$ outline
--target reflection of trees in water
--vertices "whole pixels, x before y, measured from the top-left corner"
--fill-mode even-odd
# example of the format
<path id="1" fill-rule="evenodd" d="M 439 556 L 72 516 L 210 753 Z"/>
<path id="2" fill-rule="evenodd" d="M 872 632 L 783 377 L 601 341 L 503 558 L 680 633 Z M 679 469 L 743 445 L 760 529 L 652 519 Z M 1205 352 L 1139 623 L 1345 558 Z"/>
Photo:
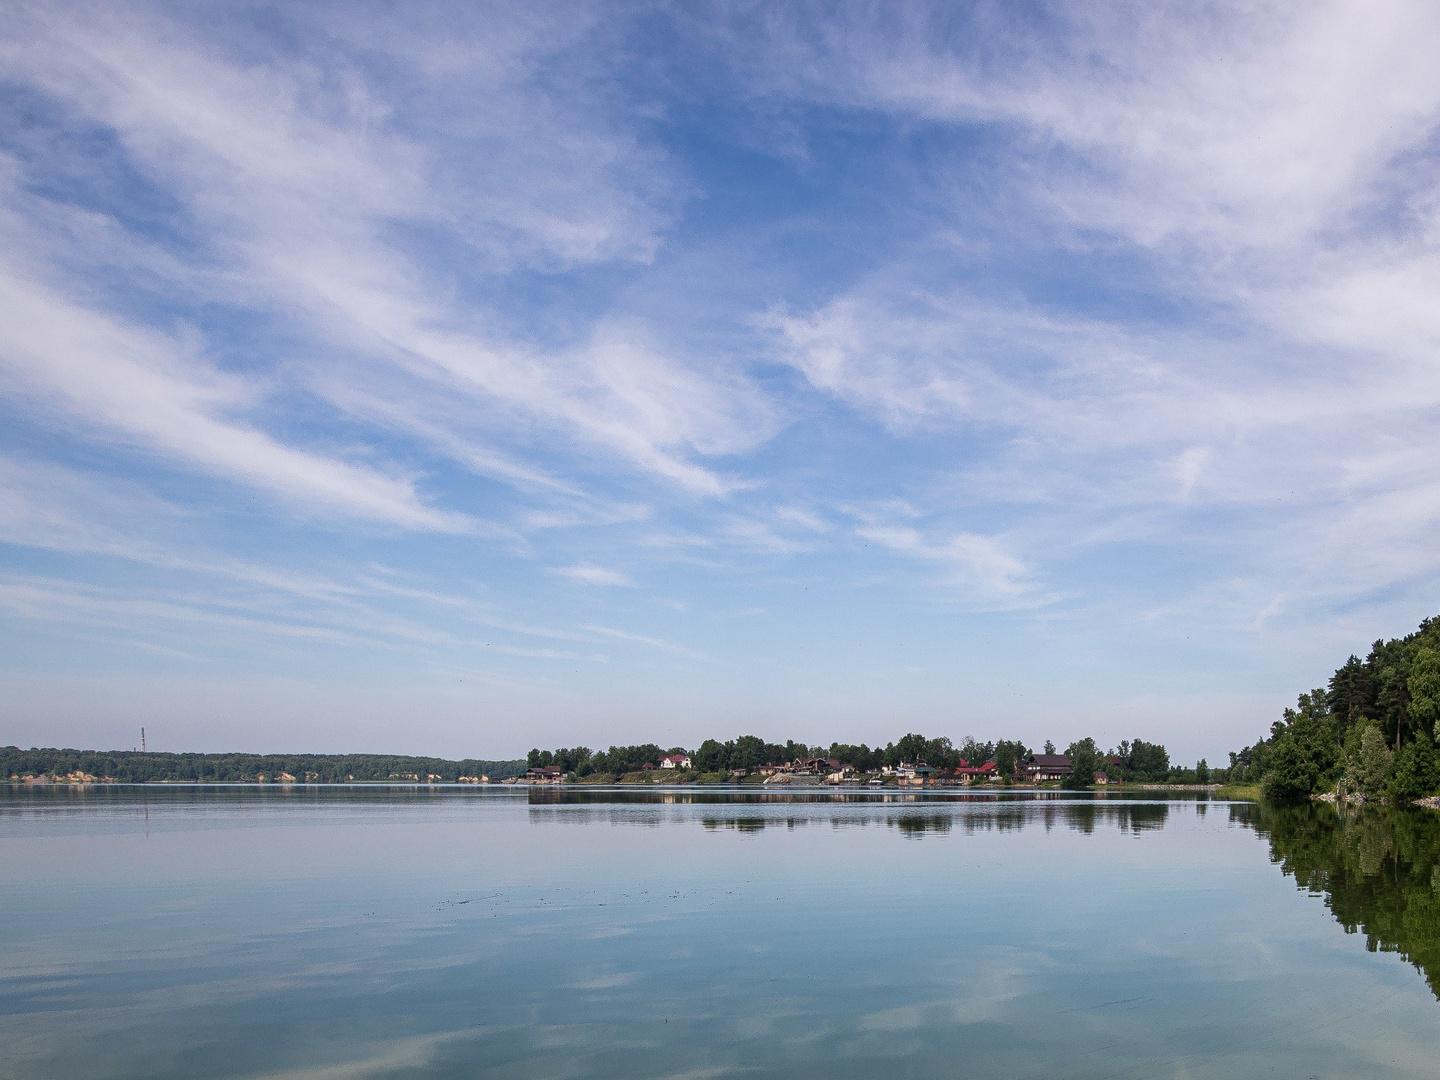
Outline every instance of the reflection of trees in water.
<path id="1" fill-rule="evenodd" d="M 830 790 L 587 789 L 579 786 L 533 786 L 525 794 L 534 822 L 582 824 L 601 821 L 608 824 L 652 826 L 696 821 L 690 806 L 712 807 L 699 820 L 706 830 L 757 833 L 772 826 L 793 829 L 812 823 L 836 830 L 882 826 L 912 837 L 956 831 L 965 834 L 1018 831 L 1037 824 L 1048 831 L 1059 825 L 1087 834 L 1106 827 L 1136 832 L 1163 827 L 1171 806 L 1168 802 L 1127 799 L 1103 792 L 1092 798 L 1060 791 L 983 794 L 965 792 Z"/>
<path id="2" fill-rule="evenodd" d="M 1272 860 L 1302 888 L 1320 896 L 1348 933 L 1364 933 L 1368 950 L 1400 953 L 1425 976 L 1434 994 L 1440 999 L 1440 816 L 1425 810 L 1373 808 L 1345 813 L 1327 805 L 1273 806 L 1250 804 L 1232 804 L 1232 819 L 1254 829 L 1270 842 Z"/>
<path id="3" fill-rule="evenodd" d="M 728 830 L 748 833 L 760 831 L 768 827 L 784 827 L 792 829 L 809 825 L 809 819 L 793 817 L 742 816 L 738 817 L 706 817 L 701 819 L 702 826 L 708 830 Z"/>
<path id="4" fill-rule="evenodd" d="M 1066 826 L 1089 835 L 1096 830 L 1097 824 L 1116 827 L 1136 833 L 1163 828 L 1167 820 L 1170 808 L 1167 803 L 1136 803 L 1128 804 L 1074 803 L 1058 808 L 1063 811 Z"/>
<path id="5" fill-rule="evenodd" d="M 1033 825 L 1048 829 L 1059 824 L 1088 835 L 1100 828 L 1115 828 L 1135 833 L 1163 827 L 1171 807 L 1164 803 L 1048 805 L 1042 808 L 1016 803 L 987 807 L 983 811 L 932 807 L 896 812 L 877 805 L 874 813 L 822 814 L 743 814 L 730 816 L 708 815 L 699 819 L 705 829 L 758 832 L 770 827 L 793 829 L 811 823 L 828 824 L 832 830 L 859 829 L 880 825 L 909 837 L 956 831 L 964 834 L 1016 832 Z M 614 820 L 638 823 L 634 815 Z M 658 822 L 656 817 L 644 823 Z"/>
<path id="6" fill-rule="evenodd" d="M 917 813 L 898 815 L 886 818 L 886 825 L 898 829 L 903 835 L 916 836 L 933 832 L 949 832 L 955 823 L 954 815 L 942 813 L 923 814 Z"/>

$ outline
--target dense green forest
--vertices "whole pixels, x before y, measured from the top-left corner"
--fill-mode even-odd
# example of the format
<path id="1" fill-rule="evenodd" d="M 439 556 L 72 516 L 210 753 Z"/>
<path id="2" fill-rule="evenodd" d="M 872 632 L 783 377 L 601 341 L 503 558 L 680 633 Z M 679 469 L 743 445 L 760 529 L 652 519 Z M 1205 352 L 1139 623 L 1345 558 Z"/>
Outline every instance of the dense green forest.
<path id="1" fill-rule="evenodd" d="M 328 783 L 354 781 L 425 781 L 430 778 L 446 783 L 486 775 L 495 780 L 522 774 L 526 764 L 519 760 L 496 761 L 475 759 L 451 760 L 441 758 L 376 754 L 304 754 L 174 753 L 34 748 L 27 750 L 9 746 L 0 748 L 0 779 L 40 776 L 63 777 L 74 772 L 129 783 L 172 781 L 205 782 L 255 782 L 261 775 L 272 782 L 285 773 L 299 782 Z"/>
<path id="2" fill-rule="evenodd" d="M 1440 619 L 1431 618 L 1406 638 L 1376 641 L 1364 661 L 1353 655 L 1337 669 L 1326 686 L 1300 695 L 1296 707 L 1287 709 L 1266 738 L 1231 755 L 1230 780 L 1260 784 L 1267 798 L 1293 801 L 1331 790 L 1346 799 L 1409 801 L 1440 792 L 1440 757 L 1435 750 L 1436 726 L 1440 716 Z"/>

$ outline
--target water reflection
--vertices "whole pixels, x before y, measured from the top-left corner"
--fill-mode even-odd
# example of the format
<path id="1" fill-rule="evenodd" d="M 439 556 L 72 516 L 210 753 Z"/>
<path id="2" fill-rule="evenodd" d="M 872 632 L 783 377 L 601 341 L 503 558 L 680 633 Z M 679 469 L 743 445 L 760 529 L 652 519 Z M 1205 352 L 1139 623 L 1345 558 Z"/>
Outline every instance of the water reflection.
<path id="1" fill-rule="evenodd" d="M 1368 951 L 1399 953 L 1422 973 L 1435 996 L 1440 999 L 1440 816 L 1427 810 L 1374 808 L 1345 812 L 1325 804 L 1285 807 L 1235 803 L 1231 808 L 1231 818 L 1269 840 L 1272 861 L 1302 889 L 1320 897 L 1346 932 L 1364 934 Z"/>
<path id="2" fill-rule="evenodd" d="M 530 805 L 726 805 L 749 804 L 774 805 L 878 805 L 975 806 L 1077 804 L 1104 806 L 1144 804 L 1151 805 L 1205 803 L 1213 800 L 1209 792 L 1168 792 L 1162 797 L 1150 790 L 1077 792 L 1054 789 L 924 789 L 806 788 L 788 787 L 774 788 L 732 787 L 636 788 L 549 785 L 502 789 L 524 796 Z"/>
<path id="3" fill-rule="evenodd" d="M 1429 1080 L 1440 1057 L 1440 814 L 1263 807 L 1141 793 L 367 788 L 178 788 L 0 792 L 0 911 L 5 912 L 6 963 L 0 966 L 0 1076 L 86 1076 L 98 1080 L 300 1080 L 323 1076 L 652 1078 L 719 1075 L 860 1080 L 883 1073 L 1012 1080 L 1064 1075 L 1081 1080 L 1311 1076 Z"/>
<path id="4" fill-rule="evenodd" d="M 922 838 L 931 834 L 1005 832 L 1036 828 L 1048 832 L 1058 827 L 1088 835 L 1107 828 L 1135 834 L 1164 827 L 1172 803 L 1140 798 L 1096 797 L 1057 792 L 972 795 L 898 792 L 820 791 L 789 792 L 641 791 L 591 791 L 557 788 L 535 788 L 527 799 L 533 823 L 633 825 L 656 827 L 666 823 L 699 824 L 707 830 L 756 834 L 768 829 L 828 828 L 837 829 L 890 828 L 907 838 Z M 697 817 L 689 807 L 698 804 L 708 809 Z"/>

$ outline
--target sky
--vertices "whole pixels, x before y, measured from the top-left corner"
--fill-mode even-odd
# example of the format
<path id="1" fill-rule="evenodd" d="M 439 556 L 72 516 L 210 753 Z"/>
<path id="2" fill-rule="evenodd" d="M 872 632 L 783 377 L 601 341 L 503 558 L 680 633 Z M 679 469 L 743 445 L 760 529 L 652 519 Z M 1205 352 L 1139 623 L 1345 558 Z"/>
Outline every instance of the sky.
<path id="1" fill-rule="evenodd" d="M 174 750 L 379 751 L 505 758 L 537 745 L 694 744 L 709 736 L 883 743 L 909 731 L 960 738 L 1161 740 L 1176 759 L 1222 761 L 1346 658 L 1440 610 L 1440 6 L 1422 2 L 1281 4 L 100 4 L 0 2 L 0 743 L 97 747 Z"/>

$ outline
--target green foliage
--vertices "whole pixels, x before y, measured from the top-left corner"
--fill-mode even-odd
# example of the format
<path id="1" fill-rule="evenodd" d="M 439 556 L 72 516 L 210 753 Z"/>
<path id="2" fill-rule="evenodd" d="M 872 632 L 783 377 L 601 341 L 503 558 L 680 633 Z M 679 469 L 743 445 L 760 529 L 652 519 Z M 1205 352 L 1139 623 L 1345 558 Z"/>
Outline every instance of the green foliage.
<path id="1" fill-rule="evenodd" d="M 968 735 L 962 742 L 958 750 L 959 758 L 967 762 L 971 765 L 979 765 L 994 758 L 996 751 L 996 743 L 987 741 L 983 743 Z"/>
<path id="2" fill-rule="evenodd" d="M 1162 744 L 1151 743 L 1137 737 L 1132 741 L 1124 741 L 1108 755 L 1112 760 L 1105 762 L 1105 770 L 1114 777 L 1140 782 L 1164 782 L 1170 779 L 1170 763 L 1167 749 Z"/>
<path id="3" fill-rule="evenodd" d="M 1267 799 L 1283 802 L 1297 801 L 1309 798 L 1316 790 L 1323 772 L 1315 759 L 1300 743 L 1291 738 L 1276 743 L 1269 767 L 1262 781 L 1262 792 Z"/>
<path id="4" fill-rule="evenodd" d="M 1347 797 L 1360 796 L 1368 800 L 1376 800 L 1385 797 L 1390 791 L 1394 762 L 1394 756 L 1375 721 L 1367 720 L 1352 727 L 1346 737 L 1344 758 L 1338 791 Z"/>
<path id="5" fill-rule="evenodd" d="M 612 746 L 606 751 L 594 752 L 582 747 L 573 751 L 562 749 L 555 752 L 555 763 L 577 776 L 581 777 L 596 773 L 610 773 L 619 774 L 639 770 L 648 764 L 654 765 L 666 752 L 655 743 L 630 746 Z"/>
<path id="6" fill-rule="evenodd" d="M 527 767 L 532 768 L 546 766 L 559 766 L 563 772 L 582 775 L 596 770 L 590 766 L 593 752 L 589 748 L 581 746 L 573 748 L 561 748 L 554 751 L 531 749 L 527 756 Z"/>
<path id="7" fill-rule="evenodd" d="M 791 740 L 784 744 L 770 743 L 755 735 L 743 735 L 723 743 L 708 738 L 691 757 L 693 766 L 701 772 L 727 772 L 736 771 L 753 772 L 763 765 L 789 762 L 799 758 L 815 756 L 805 744 Z"/>
<path id="8" fill-rule="evenodd" d="M 1100 770 L 1102 759 L 1094 739 L 1087 737 L 1067 746 L 1066 754 L 1071 760 L 1071 772 L 1064 782 L 1065 787 L 1073 789 L 1084 789 L 1093 785 L 1095 773 Z"/>
<path id="9" fill-rule="evenodd" d="M 1389 795 L 1396 801 L 1402 803 L 1424 797 L 1440 789 L 1440 758 L 1429 735 L 1421 731 L 1412 741 L 1406 744 L 1395 754 L 1394 765 L 1390 781 Z"/>
<path id="10" fill-rule="evenodd" d="M 1440 791 L 1440 775 L 1436 774 L 1432 741 L 1440 718 L 1440 619 L 1427 619 L 1408 637 L 1375 642 L 1364 660 L 1352 655 L 1335 671 L 1326 688 L 1301 695 L 1297 705 L 1272 727 L 1270 737 L 1231 754 L 1227 778 L 1232 783 L 1261 783 L 1268 798 L 1302 799 L 1333 784 L 1343 793 L 1412 799 Z"/>
<path id="11" fill-rule="evenodd" d="M 1296 709 L 1285 709 L 1283 720 L 1273 725 L 1267 772 L 1262 779 L 1262 787 L 1267 798 L 1285 801 L 1305 799 L 1333 781 L 1340 758 L 1340 747 L 1323 691 L 1316 690 L 1299 696 Z"/>
<path id="12" fill-rule="evenodd" d="M 1433 735 L 1440 720 L 1440 649 L 1428 645 L 1417 648 L 1406 683 L 1409 698 L 1408 709 L 1412 730 L 1425 732 Z"/>
<path id="13" fill-rule="evenodd" d="M 1011 740 L 1001 740 L 995 743 L 994 758 L 997 767 L 997 771 L 1004 780 L 1009 781 L 1014 778 L 1019 764 L 1030 754 L 1022 742 Z"/>
<path id="14" fill-rule="evenodd" d="M 1326 699 L 1328 710 L 1333 714 L 1344 718 L 1347 725 L 1366 719 L 1375 719 L 1378 714 L 1377 694 L 1378 688 L 1376 673 L 1356 656 L 1352 654 L 1343 666 L 1337 670 L 1329 683 Z"/>
<path id="15" fill-rule="evenodd" d="M 1221 798 L 1239 800 L 1258 801 L 1262 796 L 1261 786 L 1257 784 L 1243 784 L 1232 783 L 1223 785 L 1215 791 L 1215 795 Z"/>
<path id="16" fill-rule="evenodd" d="M 884 751 L 878 747 L 872 749 L 866 744 L 852 745 L 848 744 L 832 743 L 826 756 L 833 758 L 860 771 L 876 771 L 884 764 Z"/>

